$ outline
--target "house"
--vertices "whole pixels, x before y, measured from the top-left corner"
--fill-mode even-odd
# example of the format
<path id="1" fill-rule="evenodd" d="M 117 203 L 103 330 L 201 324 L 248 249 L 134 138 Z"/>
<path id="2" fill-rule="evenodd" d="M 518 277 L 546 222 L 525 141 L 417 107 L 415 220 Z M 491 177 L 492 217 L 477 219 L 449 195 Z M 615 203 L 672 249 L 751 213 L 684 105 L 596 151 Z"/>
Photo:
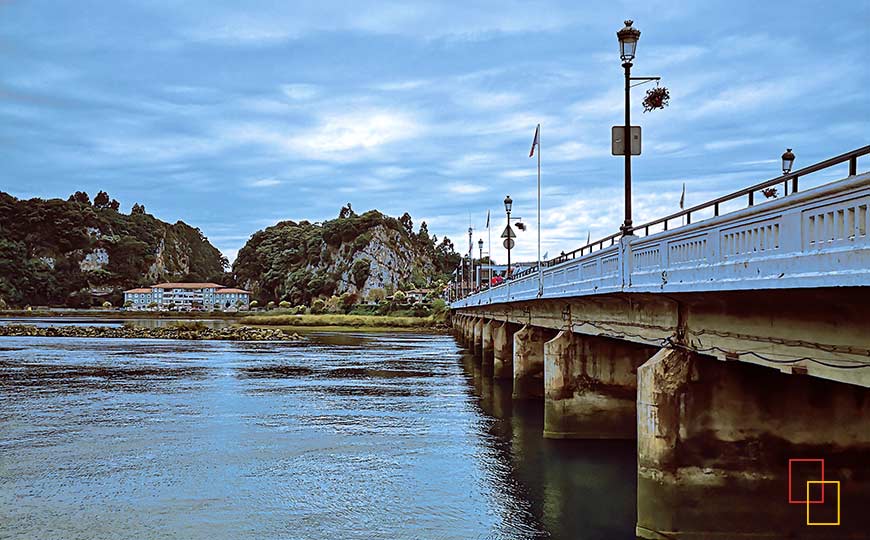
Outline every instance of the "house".
<path id="1" fill-rule="evenodd" d="M 432 291 L 432 289 L 414 289 L 406 292 L 406 297 L 408 301 L 412 303 L 414 302 L 423 301 Z"/>
<path id="2" fill-rule="evenodd" d="M 222 285 L 213 283 L 178 283 L 169 282 L 124 291 L 124 297 L 125 305 L 130 302 L 130 309 L 149 309 L 155 307 L 162 310 L 192 310 L 199 309 L 212 310 L 216 309 L 227 310 L 247 309 L 250 304 L 250 291 L 234 288 L 228 288 Z"/>

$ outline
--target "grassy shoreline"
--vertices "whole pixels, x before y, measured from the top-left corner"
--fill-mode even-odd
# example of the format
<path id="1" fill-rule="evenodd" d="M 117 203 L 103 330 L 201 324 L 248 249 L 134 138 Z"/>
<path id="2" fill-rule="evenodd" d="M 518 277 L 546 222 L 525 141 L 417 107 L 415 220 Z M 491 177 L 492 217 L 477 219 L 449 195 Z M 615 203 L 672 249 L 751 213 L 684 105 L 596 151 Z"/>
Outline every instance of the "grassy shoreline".
<path id="1" fill-rule="evenodd" d="M 431 317 L 421 317 L 378 315 L 315 314 L 262 313 L 250 312 L 236 313 L 186 312 L 152 312 L 107 310 L 41 311 L 6 310 L 0 312 L 0 317 L 21 318 L 60 318 L 67 317 L 104 319 L 218 319 L 231 321 L 244 326 L 277 327 L 310 331 L 381 331 L 390 330 L 413 331 L 442 331 L 448 328 L 443 320 Z"/>
<path id="2" fill-rule="evenodd" d="M 342 314 L 302 315 L 279 314 L 275 315 L 248 315 L 243 318 L 244 324 L 259 326 L 304 327 L 344 327 L 354 329 L 388 329 L 433 330 L 446 327 L 443 322 L 430 317 L 383 316 L 367 315 L 348 315 Z"/>

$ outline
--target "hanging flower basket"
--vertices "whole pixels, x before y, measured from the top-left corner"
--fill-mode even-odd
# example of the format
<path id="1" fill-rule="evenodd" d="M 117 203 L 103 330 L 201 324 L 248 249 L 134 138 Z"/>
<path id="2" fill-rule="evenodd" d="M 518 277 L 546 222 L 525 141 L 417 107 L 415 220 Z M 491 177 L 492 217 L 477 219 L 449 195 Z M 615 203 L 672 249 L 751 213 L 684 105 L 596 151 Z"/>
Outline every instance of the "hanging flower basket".
<path id="1" fill-rule="evenodd" d="M 644 107 L 644 112 L 648 112 L 657 109 L 662 109 L 667 106 L 668 106 L 670 97 L 668 89 L 665 87 L 657 87 L 647 91 L 642 103 Z"/>
<path id="2" fill-rule="evenodd" d="M 769 187 L 761 190 L 762 194 L 768 199 L 773 198 L 777 198 L 778 196 L 777 188 L 775 187 Z"/>

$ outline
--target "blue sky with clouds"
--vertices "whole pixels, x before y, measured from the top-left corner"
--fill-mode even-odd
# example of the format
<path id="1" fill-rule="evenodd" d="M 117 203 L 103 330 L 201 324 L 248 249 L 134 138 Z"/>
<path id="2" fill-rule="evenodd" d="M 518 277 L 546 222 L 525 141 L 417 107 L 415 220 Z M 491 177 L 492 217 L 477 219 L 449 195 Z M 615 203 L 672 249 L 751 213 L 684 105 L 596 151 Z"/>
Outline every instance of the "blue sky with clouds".
<path id="1" fill-rule="evenodd" d="M 0 0 L 0 189 L 19 197 L 64 197 L 77 190 L 107 190 L 126 210 L 137 201 L 161 219 L 195 224 L 231 259 L 254 231 L 284 219 L 320 220 L 334 217 L 347 201 L 358 211 L 376 208 L 395 216 L 407 211 L 439 236 L 447 234 L 464 250 L 469 219 L 480 230 L 488 207 L 501 228 L 505 193 L 515 198 L 515 209 L 533 228 L 518 239 L 518 258 L 534 258 L 535 160 L 527 158 L 535 123 L 543 123 L 543 248 L 552 255 L 582 245 L 590 229 L 594 238 L 617 231 L 622 217 L 622 159 L 610 156 L 610 127 L 623 121 L 622 76 L 615 33 L 630 16 L 642 33 L 634 71 L 635 75 L 661 75 L 672 96 L 668 109 L 642 114 L 643 87 L 633 90 L 633 117 L 643 128 L 643 155 L 634 160 L 635 223 L 676 210 L 684 181 L 689 205 L 777 175 L 784 147 L 794 147 L 799 167 L 868 143 L 870 129 L 869 4 L 865 2 L 679 1 L 666 2 L 360 1 L 293 2 Z M 493 241 L 494 258 L 504 260 L 504 251 Z M 845 175 L 839 169 L 819 179 Z"/>

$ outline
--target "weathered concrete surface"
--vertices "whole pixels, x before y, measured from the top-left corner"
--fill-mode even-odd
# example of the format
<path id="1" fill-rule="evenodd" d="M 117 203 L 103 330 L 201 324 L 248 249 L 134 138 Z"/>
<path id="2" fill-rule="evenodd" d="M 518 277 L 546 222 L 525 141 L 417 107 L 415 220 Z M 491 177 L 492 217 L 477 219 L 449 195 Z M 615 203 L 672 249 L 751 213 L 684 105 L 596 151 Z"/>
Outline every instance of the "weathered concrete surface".
<path id="1" fill-rule="evenodd" d="M 786 375 L 770 369 L 737 362 L 721 362 L 709 357 L 663 349 L 638 369 L 638 537 L 650 539 L 816 538 L 833 539 L 868 538 L 866 501 L 870 501 L 870 389 L 803 376 Z M 825 459 L 825 480 L 841 481 L 841 525 L 837 527 L 806 526 L 806 504 L 788 504 L 788 460 L 795 458 Z M 826 492 L 826 504 L 812 505 L 813 521 L 827 520 L 835 512 L 833 491 Z M 806 499 L 806 479 L 820 479 L 811 475 L 794 485 L 794 499 Z"/>
<path id="2" fill-rule="evenodd" d="M 482 341 L 483 327 L 485 323 L 485 318 L 476 318 L 473 323 L 472 330 L 472 343 L 471 348 L 476 358 L 480 359 L 482 351 Z"/>
<path id="3" fill-rule="evenodd" d="M 544 387 L 545 391 L 544 438 L 604 439 L 634 439 L 636 435 L 636 369 L 654 354 L 655 349 L 637 344 L 613 339 L 578 335 L 566 329 L 544 345 Z"/>
<path id="4" fill-rule="evenodd" d="M 663 339 L 682 334 L 684 343 L 722 360 L 736 358 L 742 362 L 763 365 L 776 369 L 790 370 L 792 366 L 781 361 L 794 360 L 812 376 L 870 388 L 870 368 L 844 369 L 835 366 L 860 366 L 866 364 L 870 355 L 870 340 L 867 335 L 867 307 L 870 303 L 870 287 L 834 287 L 811 289 L 733 291 L 698 293 L 655 294 L 651 293 L 605 294 L 588 297 L 537 300 L 484 307 L 465 308 L 457 312 L 557 330 L 565 328 L 566 316 L 572 319 L 571 329 L 576 334 L 621 336 L 623 340 L 659 347 Z M 830 365 L 805 361 L 811 357 Z"/>
<path id="5" fill-rule="evenodd" d="M 526 325 L 514 334 L 513 343 L 513 399 L 542 399 L 544 391 L 543 377 L 544 373 L 544 344 L 551 336 L 542 328 Z"/>
<path id="6" fill-rule="evenodd" d="M 494 367 L 494 353 L 493 330 L 494 325 L 501 324 L 497 321 L 491 320 L 486 320 L 482 328 L 481 345 L 482 369 L 484 376 L 492 376 Z"/>
<path id="7" fill-rule="evenodd" d="M 513 377 L 513 351 L 514 335 L 516 331 L 516 326 L 506 322 L 496 323 L 492 329 L 493 343 L 493 358 L 494 366 L 493 377 L 497 379 L 504 379 L 511 380 Z"/>

